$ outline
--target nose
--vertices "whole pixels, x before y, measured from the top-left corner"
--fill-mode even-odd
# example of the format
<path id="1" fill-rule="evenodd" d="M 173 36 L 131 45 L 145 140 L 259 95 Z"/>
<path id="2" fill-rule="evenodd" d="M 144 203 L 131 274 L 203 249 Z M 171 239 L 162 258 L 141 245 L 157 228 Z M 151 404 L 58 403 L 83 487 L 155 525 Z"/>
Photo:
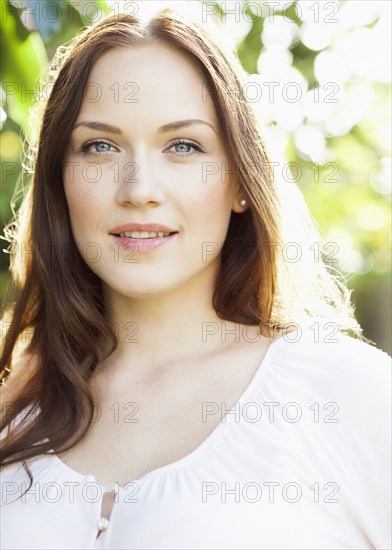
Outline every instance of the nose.
<path id="1" fill-rule="evenodd" d="M 132 205 L 136 207 L 142 207 L 147 205 L 154 206 L 162 203 L 165 197 L 162 186 L 157 175 L 157 166 L 154 170 L 154 163 L 145 156 L 139 157 L 130 162 L 126 162 L 119 170 L 119 175 L 120 185 L 117 194 L 117 199 L 118 203 L 127 206 Z"/>

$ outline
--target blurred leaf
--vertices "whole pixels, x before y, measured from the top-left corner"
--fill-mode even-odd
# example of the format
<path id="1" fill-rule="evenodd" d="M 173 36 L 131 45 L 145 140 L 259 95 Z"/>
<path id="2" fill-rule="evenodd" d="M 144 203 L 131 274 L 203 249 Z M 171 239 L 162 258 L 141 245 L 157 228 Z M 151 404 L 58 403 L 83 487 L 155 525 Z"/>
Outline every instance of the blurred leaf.
<path id="1" fill-rule="evenodd" d="M 89 2 L 84 4 L 77 0 L 67 0 L 70 5 L 77 11 L 78 11 L 82 19 L 84 25 L 89 25 L 96 21 L 96 14 L 98 13 L 103 16 L 111 14 L 111 10 L 106 1 L 107 0 L 96 0 L 93 2 Z M 85 9 L 87 5 L 88 9 Z"/>
<path id="2" fill-rule="evenodd" d="M 7 131 L 2 132 L 0 143 L 0 157 L 2 160 L 9 161 L 17 160 L 20 150 L 20 142 L 19 135 L 12 131 L 7 130 Z"/>
<path id="3" fill-rule="evenodd" d="M 2 52 L 0 76 L 3 88 L 7 96 L 7 106 L 9 115 L 22 127 L 29 116 L 29 109 L 35 90 L 36 81 L 41 74 L 46 71 L 48 60 L 43 42 L 37 32 L 31 32 L 23 42 L 17 34 L 17 24 L 16 17 L 11 13 L 3 13 L 0 22 L 0 43 Z M 2 3 L 2 10 L 6 4 Z"/>
<path id="4" fill-rule="evenodd" d="M 8 3 L 5 1 L 1 7 L 1 12 L 2 19 L 6 17 L 11 14 L 15 17 L 16 27 L 16 32 L 21 41 L 23 41 L 27 38 L 31 31 L 28 30 L 24 24 L 23 24 L 19 15 L 19 11 L 16 6 L 12 5 L 15 3 Z M 22 7 L 27 7 L 24 0 L 21 3 Z"/>
<path id="5" fill-rule="evenodd" d="M 111 13 L 111 10 L 106 1 L 107 0 L 96 0 L 96 2 L 105 15 L 107 15 Z"/>
<path id="6" fill-rule="evenodd" d="M 251 29 L 237 48 L 237 53 L 243 67 L 249 74 L 253 74 L 257 72 L 257 63 L 262 47 L 261 35 L 263 28 L 264 19 L 253 14 L 249 7 L 247 6 L 246 11 L 248 17 L 253 19 L 253 23 Z"/>

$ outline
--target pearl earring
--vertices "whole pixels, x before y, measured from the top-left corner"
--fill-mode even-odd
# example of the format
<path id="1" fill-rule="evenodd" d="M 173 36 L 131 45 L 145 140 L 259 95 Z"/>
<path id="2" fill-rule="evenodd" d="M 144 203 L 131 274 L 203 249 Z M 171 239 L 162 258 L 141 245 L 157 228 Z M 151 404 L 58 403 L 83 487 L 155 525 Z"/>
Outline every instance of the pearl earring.
<path id="1" fill-rule="evenodd" d="M 239 203 L 240 205 L 244 207 L 244 205 L 245 207 L 247 203 L 246 199 L 241 199 Z"/>

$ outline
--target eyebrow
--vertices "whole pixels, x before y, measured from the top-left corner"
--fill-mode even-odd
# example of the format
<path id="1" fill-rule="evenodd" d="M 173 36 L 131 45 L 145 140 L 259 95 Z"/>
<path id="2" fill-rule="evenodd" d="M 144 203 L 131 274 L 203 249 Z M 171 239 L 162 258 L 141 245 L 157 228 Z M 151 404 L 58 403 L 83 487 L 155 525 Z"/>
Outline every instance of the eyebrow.
<path id="1" fill-rule="evenodd" d="M 163 133 L 179 129 L 185 127 L 193 125 L 206 125 L 210 127 L 217 134 L 216 130 L 213 125 L 203 120 L 199 119 L 187 119 L 189 120 L 185 120 L 173 122 L 160 127 L 158 130 L 159 133 Z"/>
<path id="2" fill-rule="evenodd" d="M 200 119 L 189 119 L 185 120 L 177 121 L 161 126 L 158 130 L 159 133 L 164 133 L 176 130 L 185 127 L 193 125 L 206 125 L 212 128 L 215 133 L 217 133 L 213 125 L 207 122 Z M 103 131 L 105 131 L 121 135 L 122 133 L 121 129 L 115 126 L 105 123 L 97 121 L 82 121 L 74 124 L 73 130 L 81 126 Z"/>

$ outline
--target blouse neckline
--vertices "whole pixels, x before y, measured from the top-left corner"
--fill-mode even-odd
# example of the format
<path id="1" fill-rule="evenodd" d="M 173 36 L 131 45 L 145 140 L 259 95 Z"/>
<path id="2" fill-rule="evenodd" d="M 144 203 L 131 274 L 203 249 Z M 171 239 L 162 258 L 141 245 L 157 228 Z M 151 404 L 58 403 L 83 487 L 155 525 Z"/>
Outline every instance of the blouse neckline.
<path id="1" fill-rule="evenodd" d="M 285 339 L 283 335 L 271 342 L 264 355 L 251 380 L 239 398 L 235 402 L 232 408 L 228 411 L 223 419 L 218 423 L 210 434 L 192 451 L 183 457 L 176 460 L 170 463 L 156 468 L 150 471 L 136 479 L 130 480 L 123 485 L 120 485 L 116 482 L 106 485 L 99 484 L 93 474 L 83 474 L 75 470 L 69 466 L 58 457 L 52 448 L 45 456 L 51 460 L 60 468 L 76 477 L 91 481 L 98 486 L 105 492 L 109 491 L 109 488 L 116 486 L 121 489 L 125 488 L 131 484 L 140 484 L 154 477 L 157 477 L 168 472 L 182 467 L 194 460 L 210 446 L 219 436 L 223 431 L 228 423 L 224 419 L 233 412 L 238 405 L 242 406 L 253 392 L 271 361 L 272 357 L 278 348 L 277 343 Z"/>

